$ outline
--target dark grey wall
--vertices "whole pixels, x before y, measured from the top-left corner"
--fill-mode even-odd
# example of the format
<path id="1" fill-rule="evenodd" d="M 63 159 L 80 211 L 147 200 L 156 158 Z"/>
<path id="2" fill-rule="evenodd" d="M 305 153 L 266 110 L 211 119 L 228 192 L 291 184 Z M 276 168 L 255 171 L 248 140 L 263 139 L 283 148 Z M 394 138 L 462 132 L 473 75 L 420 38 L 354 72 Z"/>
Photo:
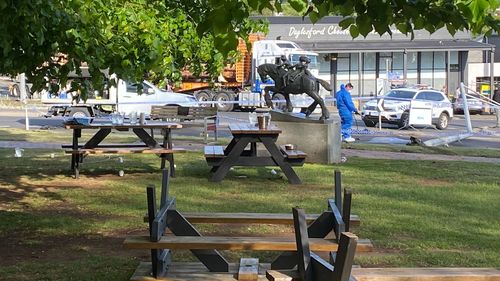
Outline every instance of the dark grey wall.
<path id="1" fill-rule="evenodd" d="M 411 40 L 411 37 L 404 35 L 395 28 L 391 28 L 393 34 L 392 36 L 385 34 L 381 36 L 374 32 L 371 33 L 365 38 L 361 36 L 355 39 L 352 38 L 348 30 L 342 30 L 338 25 L 342 18 L 340 17 L 326 17 L 313 25 L 307 17 L 303 21 L 301 17 L 266 17 L 269 22 L 269 32 L 266 39 L 276 39 L 279 35 L 282 40 L 290 40 L 298 43 L 302 42 L 321 41 L 358 41 L 407 41 Z M 415 40 L 441 40 L 464 39 L 471 39 L 471 33 L 459 31 L 452 37 L 444 27 L 432 34 L 424 30 L 415 31 Z M 255 17 L 259 19 L 264 17 Z"/>

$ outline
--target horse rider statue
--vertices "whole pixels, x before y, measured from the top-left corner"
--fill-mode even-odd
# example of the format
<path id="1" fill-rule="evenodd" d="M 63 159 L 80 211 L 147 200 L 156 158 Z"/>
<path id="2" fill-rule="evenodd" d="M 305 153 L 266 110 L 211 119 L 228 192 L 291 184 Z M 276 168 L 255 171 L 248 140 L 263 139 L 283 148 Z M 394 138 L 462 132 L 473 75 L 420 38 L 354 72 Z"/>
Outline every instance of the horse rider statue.
<path id="1" fill-rule="evenodd" d="M 320 119 L 329 119 L 329 113 L 322 99 L 319 94 L 319 85 L 323 86 L 327 91 L 331 91 L 331 87 L 329 83 L 324 80 L 314 77 L 307 68 L 311 60 L 305 56 L 301 56 L 298 63 L 292 66 L 288 61 L 286 56 L 281 56 L 280 61 L 276 64 L 265 64 L 258 66 L 258 72 L 263 82 L 268 75 L 275 82 L 274 86 L 265 87 L 265 92 L 264 97 L 268 106 L 274 108 L 269 92 L 280 93 L 284 95 L 286 102 L 285 112 L 292 112 L 293 107 L 289 97 L 290 94 L 302 94 L 304 93 L 310 96 L 314 102 L 309 106 L 305 112 L 306 116 L 308 116 L 313 112 L 317 105 L 320 105 L 322 109 L 322 115 Z"/>
<path id="2" fill-rule="evenodd" d="M 289 84 L 291 84 L 299 77 L 303 75 L 305 75 L 311 79 L 316 79 L 308 69 L 308 67 L 311 61 L 307 56 L 301 56 L 298 63 L 292 66 L 288 63 L 289 67 L 287 68 L 288 72 L 284 75 L 283 79 L 283 83 L 285 87 Z"/>

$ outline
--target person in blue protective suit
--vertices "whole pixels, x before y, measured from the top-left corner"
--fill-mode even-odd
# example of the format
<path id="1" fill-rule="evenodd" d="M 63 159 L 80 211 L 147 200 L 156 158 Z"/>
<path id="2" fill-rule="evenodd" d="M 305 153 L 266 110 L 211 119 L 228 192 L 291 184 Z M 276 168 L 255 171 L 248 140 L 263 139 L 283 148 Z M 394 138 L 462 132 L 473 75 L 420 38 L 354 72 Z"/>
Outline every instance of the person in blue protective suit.
<path id="1" fill-rule="evenodd" d="M 346 142 L 353 142 L 356 140 L 351 137 L 351 129 L 353 121 L 352 112 L 359 114 L 352 101 L 351 95 L 350 95 L 349 91 L 353 89 L 352 83 L 347 83 L 346 85 L 342 84 L 340 90 L 336 94 L 336 100 L 337 106 L 341 120 L 342 134 L 343 140 Z"/>

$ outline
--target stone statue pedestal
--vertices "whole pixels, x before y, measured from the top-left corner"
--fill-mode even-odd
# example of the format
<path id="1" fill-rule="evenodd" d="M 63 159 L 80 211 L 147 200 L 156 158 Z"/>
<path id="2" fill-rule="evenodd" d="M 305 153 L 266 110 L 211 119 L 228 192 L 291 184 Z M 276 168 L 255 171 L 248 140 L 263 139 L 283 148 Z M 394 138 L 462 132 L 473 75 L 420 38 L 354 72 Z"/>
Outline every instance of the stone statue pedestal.
<path id="1" fill-rule="evenodd" d="M 341 130 L 340 117 L 334 116 L 327 120 L 318 120 L 318 118 L 305 117 L 305 114 L 283 112 L 276 110 L 271 110 L 271 122 L 279 127 L 282 131 L 277 142 L 279 145 L 288 144 L 293 144 L 297 146 L 297 150 L 307 153 L 306 162 L 325 164 L 341 163 Z"/>

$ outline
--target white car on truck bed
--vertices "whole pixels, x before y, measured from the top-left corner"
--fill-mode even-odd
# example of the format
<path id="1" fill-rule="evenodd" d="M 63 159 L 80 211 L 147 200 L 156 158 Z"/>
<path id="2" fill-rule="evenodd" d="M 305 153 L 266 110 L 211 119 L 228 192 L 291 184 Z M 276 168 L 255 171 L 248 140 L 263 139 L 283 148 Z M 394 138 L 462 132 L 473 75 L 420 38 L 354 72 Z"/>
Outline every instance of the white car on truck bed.
<path id="1" fill-rule="evenodd" d="M 396 124 L 400 128 L 408 127 L 409 123 L 409 112 L 412 101 L 422 101 L 432 103 L 432 123 L 439 129 L 444 129 L 448 127 L 449 120 L 453 117 L 453 109 L 452 104 L 445 94 L 439 91 L 430 89 L 399 88 L 390 90 L 387 94 L 380 98 L 370 100 L 363 105 L 361 115 L 364 122 L 367 127 L 374 127 L 379 121 L 380 114 L 382 123 Z"/>
<path id="2" fill-rule="evenodd" d="M 189 95 L 162 90 L 147 81 L 142 81 L 142 94 L 138 93 L 137 83 L 130 83 L 119 79 L 115 87 L 110 87 L 109 91 L 103 96 L 90 97 L 85 103 L 75 104 L 72 100 L 70 95 L 65 95 L 51 96 L 48 94 L 42 95 L 42 103 L 47 104 L 52 104 L 46 117 L 59 115 L 77 117 L 91 117 L 108 114 L 114 112 L 122 112 L 128 115 L 132 112 L 142 112 L 149 116 L 153 105 L 173 105 L 189 107 L 198 107 L 198 102 L 193 96 Z"/>

